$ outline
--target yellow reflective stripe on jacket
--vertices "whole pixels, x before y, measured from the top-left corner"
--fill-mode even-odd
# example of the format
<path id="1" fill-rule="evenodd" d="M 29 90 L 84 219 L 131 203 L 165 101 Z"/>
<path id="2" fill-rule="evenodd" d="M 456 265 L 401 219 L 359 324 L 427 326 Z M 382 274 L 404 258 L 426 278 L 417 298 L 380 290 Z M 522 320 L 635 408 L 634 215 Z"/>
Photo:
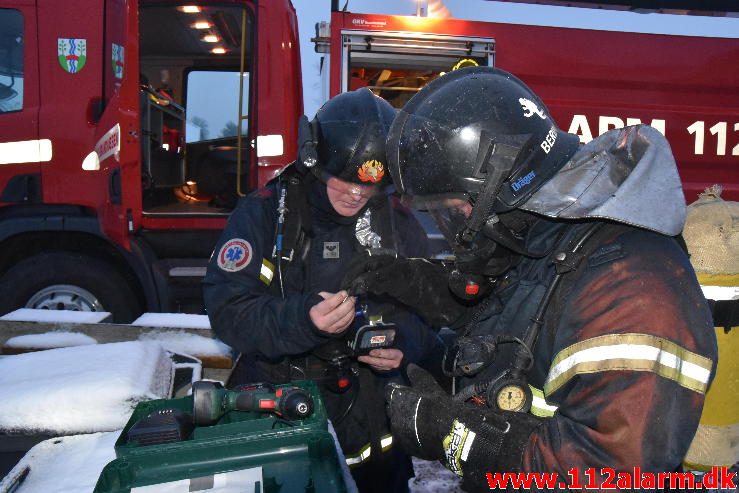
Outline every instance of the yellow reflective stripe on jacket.
<path id="1" fill-rule="evenodd" d="M 576 375 L 615 370 L 643 371 L 652 372 L 674 381 L 684 387 L 704 395 L 708 384 L 713 363 L 709 358 L 693 353 L 670 341 L 653 335 L 632 333 L 599 336 L 579 342 L 562 350 L 553 360 L 544 387 L 544 393 L 550 395 L 567 383 Z"/>
<path id="2" fill-rule="evenodd" d="M 275 269 L 274 265 L 268 260 L 263 258 L 261 267 L 260 272 L 259 279 L 263 282 L 268 286 L 270 285 L 273 278 Z"/>
<path id="3" fill-rule="evenodd" d="M 530 385 L 529 386 L 532 392 L 532 403 L 530 411 L 533 415 L 540 417 L 552 417 L 559 406 L 554 406 L 547 403 L 543 391 Z"/>
<path id="4" fill-rule="evenodd" d="M 350 456 L 346 455 L 346 462 L 348 466 L 355 466 L 369 459 L 372 452 L 371 444 L 367 444 L 362 447 L 358 453 Z M 388 434 L 380 438 L 380 443 L 383 453 L 392 447 L 393 439 L 392 435 Z"/>

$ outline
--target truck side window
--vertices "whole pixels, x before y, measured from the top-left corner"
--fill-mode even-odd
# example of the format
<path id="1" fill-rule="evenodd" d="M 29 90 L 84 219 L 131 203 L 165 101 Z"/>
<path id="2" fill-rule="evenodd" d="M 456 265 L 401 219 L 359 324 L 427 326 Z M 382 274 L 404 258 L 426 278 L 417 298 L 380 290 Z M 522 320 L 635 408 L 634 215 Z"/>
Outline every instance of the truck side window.
<path id="1" fill-rule="evenodd" d="M 106 105 L 120 87 L 124 76 L 130 75 L 131 67 L 125 64 L 126 56 L 130 56 L 125 47 L 127 23 L 130 16 L 126 14 L 126 0 L 105 0 L 105 28 L 104 35 L 105 39 L 104 46 L 106 51 L 105 56 L 105 63 L 103 68 L 104 92 L 104 98 Z"/>
<path id="2" fill-rule="evenodd" d="M 23 17 L 19 11 L 14 9 L 0 9 L 0 113 L 19 111 L 23 109 L 23 50 L 24 46 Z"/>
<path id="3" fill-rule="evenodd" d="M 237 129 L 239 94 L 239 72 L 229 71 L 218 71 L 192 70 L 187 77 L 187 105 L 186 142 L 189 143 L 207 140 L 237 136 Z M 249 83 L 249 74 L 245 72 L 242 96 L 242 117 L 248 117 Z M 241 131 L 242 137 L 246 137 L 248 128 L 247 120 L 243 118 Z M 218 88 L 218 95 L 214 97 L 213 88 Z"/>

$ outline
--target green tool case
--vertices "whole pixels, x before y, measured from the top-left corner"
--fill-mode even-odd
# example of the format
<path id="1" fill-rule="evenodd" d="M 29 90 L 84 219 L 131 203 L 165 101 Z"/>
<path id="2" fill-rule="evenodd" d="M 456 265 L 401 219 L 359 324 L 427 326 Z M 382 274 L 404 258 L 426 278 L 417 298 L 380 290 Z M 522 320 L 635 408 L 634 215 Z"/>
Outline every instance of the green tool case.
<path id="1" fill-rule="evenodd" d="M 145 445 L 137 440 L 129 440 L 129 431 L 141 420 L 154 413 L 192 414 L 192 396 L 176 399 L 147 401 L 139 403 L 115 444 L 116 459 L 107 464 L 99 477 L 94 493 L 174 493 L 178 492 L 259 493 L 280 493 L 303 492 L 320 493 L 347 492 L 333 436 L 329 432 L 325 408 L 316 385 L 308 380 L 289 384 L 304 389 L 312 396 L 315 406 L 313 414 L 306 419 L 288 422 L 273 414 L 238 411 L 227 412 L 214 426 L 194 426 L 175 441 Z"/>

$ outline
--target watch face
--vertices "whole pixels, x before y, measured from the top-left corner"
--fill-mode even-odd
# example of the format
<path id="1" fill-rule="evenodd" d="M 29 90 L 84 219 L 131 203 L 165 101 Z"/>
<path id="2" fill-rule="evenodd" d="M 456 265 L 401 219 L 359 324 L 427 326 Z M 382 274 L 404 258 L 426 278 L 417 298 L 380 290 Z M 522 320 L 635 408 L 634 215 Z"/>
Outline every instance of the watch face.
<path id="1" fill-rule="evenodd" d="M 508 411 L 517 411 L 523 408 L 526 403 L 526 393 L 520 386 L 513 384 L 506 385 L 499 390 L 496 400 L 499 408 Z"/>

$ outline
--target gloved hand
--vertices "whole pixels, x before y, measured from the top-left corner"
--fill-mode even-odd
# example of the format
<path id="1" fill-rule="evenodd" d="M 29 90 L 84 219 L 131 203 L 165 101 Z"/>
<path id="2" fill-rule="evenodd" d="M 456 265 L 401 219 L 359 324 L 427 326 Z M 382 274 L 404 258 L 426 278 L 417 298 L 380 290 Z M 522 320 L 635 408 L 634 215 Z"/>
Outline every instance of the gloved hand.
<path id="1" fill-rule="evenodd" d="M 437 327 L 458 325 L 467 309 L 448 289 L 448 272 L 443 264 L 417 258 L 411 259 L 380 253 L 378 256 L 377 251 L 367 250 L 353 259 L 345 274 L 341 284 L 342 289 L 346 289 L 352 296 L 367 294 L 386 295 L 410 307 L 430 324 Z"/>
<path id="2" fill-rule="evenodd" d="M 430 374 L 416 365 L 410 363 L 407 371 L 412 387 L 390 384 L 386 388 L 386 398 L 392 433 L 395 441 L 409 454 L 428 460 L 440 460 L 453 472 L 463 478 L 463 488 L 468 491 L 487 489 L 486 472 L 520 472 L 523 451 L 532 432 L 543 423 L 541 419 L 525 413 L 502 412 L 455 401 L 440 387 Z"/>
<path id="3" fill-rule="evenodd" d="M 363 294 L 367 294 L 367 275 L 376 271 L 392 265 L 400 259 L 394 250 L 381 248 L 370 248 L 362 251 L 353 258 L 344 274 L 341 284 L 341 289 L 347 289 L 351 295 Z M 356 294 L 352 291 L 357 291 Z"/>

